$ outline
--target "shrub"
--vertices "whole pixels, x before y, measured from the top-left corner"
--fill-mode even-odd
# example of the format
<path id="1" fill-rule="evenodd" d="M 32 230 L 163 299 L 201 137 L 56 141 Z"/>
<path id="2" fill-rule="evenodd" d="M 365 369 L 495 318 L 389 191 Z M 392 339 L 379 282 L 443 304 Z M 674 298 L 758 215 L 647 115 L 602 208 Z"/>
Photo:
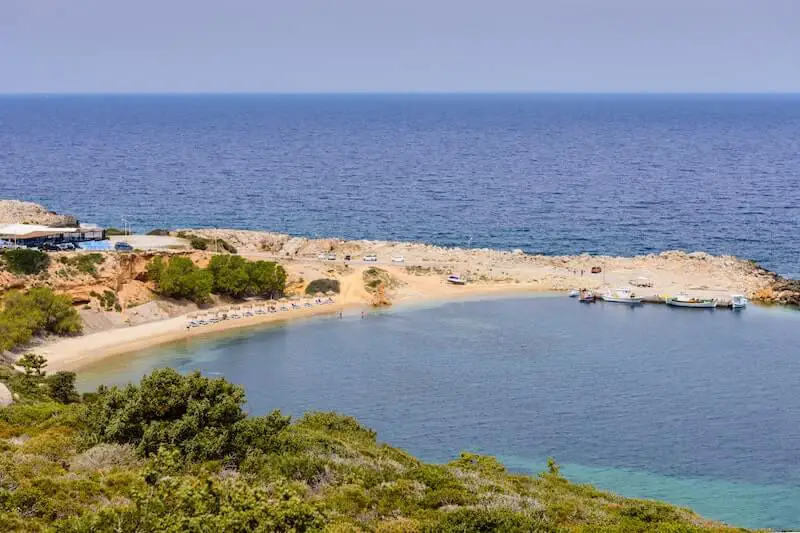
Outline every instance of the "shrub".
<path id="1" fill-rule="evenodd" d="M 110 227 L 110 228 L 105 229 L 105 235 L 108 236 L 122 236 L 128 234 L 124 231 L 114 227 Z"/>
<path id="2" fill-rule="evenodd" d="M 47 332 L 59 335 L 74 335 L 82 332 L 82 323 L 76 310 L 72 307 L 70 297 L 62 295 L 56 295 L 50 288 L 34 288 L 25 293 L 16 291 L 8 292 L 3 301 L 4 307 L 0 315 L 0 351 L 7 350 L 26 343 L 35 335 Z"/>
<path id="3" fill-rule="evenodd" d="M 170 235 L 170 231 L 166 229 L 153 229 L 147 233 L 147 235 L 156 236 L 168 236 Z"/>
<path id="4" fill-rule="evenodd" d="M 81 254 L 73 257 L 68 260 L 68 263 L 75 267 L 79 272 L 92 275 L 97 275 L 97 267 L 105 261 L 105 257 L 99 253 L 90 253 L 88 254 Z"/>
<path id="5" fill-rule="evenodd" d="M 309 283 L 305 290 L 306 294 L 312 295 L 320 292 L 324 293 L 331 291 L 338 293 L 340 292 L 340 281 L 333 279 L 317 279 Z"/>
<path id="6" fill-rule="evenodd" d="M 2 255 L 6 267 L 10 272 L 21 275 L 27 275 L 38 274 L 44 271 L 49 267 L 50 261 L 50 257 L 45 253 L 38 250 L 24 248 L 5 250 Z"/>
<path id="7" fill-rule="evenodd" d="M 232 454 L 235 437 L 233 426 L 245 417 L 242 407 L 244 403 L 244 390 L 221 379 L 207 379 L 196 372 L 188 376 L 182 376 L 173 369 L 160 369 L 143 378 L 139 386 L 131 385 L 124 388 L 115 387 L 99 393 L 98 399 L 89 405 L 86 412 L 86 421 L 90 436 L 98 442 L 133 444 L 141 455 L 154 455 L 161 446 L 175 447 L 185 457 L 195 460 L 223 458 Z"/>
<path id="8" fill-rule="evenodd" d="M 77 392 L 75 386 L 76 375 L 74 372 L 60 371 L 48 376 L 45 381 L 48 388 L 48 395 L 53 399 L 61 403 L 71 403 L 79 401 L 80 397 Z"/>

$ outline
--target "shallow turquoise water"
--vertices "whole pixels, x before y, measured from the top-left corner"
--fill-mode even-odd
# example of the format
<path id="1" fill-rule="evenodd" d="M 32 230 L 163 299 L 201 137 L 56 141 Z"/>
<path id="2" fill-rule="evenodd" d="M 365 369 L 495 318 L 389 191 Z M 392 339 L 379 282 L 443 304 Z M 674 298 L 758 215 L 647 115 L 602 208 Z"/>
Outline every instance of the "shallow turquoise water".
<path id="1" fill-rule="evenodd" d="M 563 297 L 458 302 L 437 306 L 392 309 L 361 320 L 357 311 L 343 320 L 330 317 L 188 341 L 108 361 L 82 372 L 81 387 L 90 389 L 100 383 L 124 383 L 162 365 L 220 375 L 247 387 L 250 411 L 258 414 L 277 407 L 296 415 L 308 409 L 335 410 L 353 415 L 379 432 L 380 438 L 428 460 L 447 461 L 464 449 L 497 455 L 513 470 L 538 471 L 544 467 L 544 458 L 551 455 L 564 465 L 566 476 L 627 495 L 662 499 L 691 507 L 702 514 L 742 526 L 800 529 L 800 395 L 795 394 L 800 378 L 800 313 L 776 309 L 749 308 L 745 312 L 678 310 L 655 305 L 633 308 L 611 304 L 582 305 Z"/>

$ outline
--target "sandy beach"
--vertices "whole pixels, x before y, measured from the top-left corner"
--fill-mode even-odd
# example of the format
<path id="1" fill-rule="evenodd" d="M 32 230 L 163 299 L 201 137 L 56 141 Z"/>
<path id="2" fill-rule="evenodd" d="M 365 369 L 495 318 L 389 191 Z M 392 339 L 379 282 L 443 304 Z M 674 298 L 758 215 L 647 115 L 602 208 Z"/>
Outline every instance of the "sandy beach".
<path id="1" fill-rule="evenodd" d="M 715 257 L 702 253 L 671 252 L 631 258 L 587 256 L 553 257 L 487 250 L 445 249 L 422 244 L 298 239 L 255 232 L 231 231 L 224 234 L 240 248 L 240 254 L 248 258 L 277 260 L 286 268 L 293 291 L 298 295 L 310 280 L 323 278 L 339 280 L 340 290 L 333 303 L 275 313 L 225 320 L 209 325 L 187 328 L 191 313 L 197 309 L 176 306 L 160 314 L 150 312 L 159 304 L 163 310 L 166 302 L 154 301 L 115 313 L 102 313 L 100 317 L 111 316 L 114 320 L 79 337 L 55 339 L 33 350 L 48 357 L 48 371 L 75 370 L 109 356 L 121 354 L 191 337 L 210 335 L 228 330 L 302 319 L 325 313 L 337 313 L 350 308 L 368 309 L 376 297 L 365 288 L 364 276 L 367 269 L 378 268 L 393 280 L 386 299 L 393 304 L 539 292 L 567 291 L 572 288 L 584 288 L 595 291 L 624 286 L 646 279 L 651 286 L 635 288 L 641 296 L 656 298 L 660 295 L 688 292 L 693 295 L 715 297 L 723 301 L 738 293 L 750 295 L 769 286 L 771 278 L 751 263 L 730 257 Z M 456 272 L 470 281 L 464 287 L 446 283 L 446 275 Z M 379 257 L 376 263 L 364 262 L 361 255 L 372 252 Z M 211 253 L 193 254 L 198 263 L 207 260 Z M 337 254 L 337 260 L 320 259 L 319 253 Z M 144 290 L 141 282 L 131 279 L 129 285 Z M 127 286 L 118 291 L 122 296 L 131 292 Z M 202 310 L 213 313 L 224 306 Z M 599 267 L 601 272 L 592 274 L 592 267 Z M 351 255 L 351 260 L 345 263 L 344 255 Z"/>

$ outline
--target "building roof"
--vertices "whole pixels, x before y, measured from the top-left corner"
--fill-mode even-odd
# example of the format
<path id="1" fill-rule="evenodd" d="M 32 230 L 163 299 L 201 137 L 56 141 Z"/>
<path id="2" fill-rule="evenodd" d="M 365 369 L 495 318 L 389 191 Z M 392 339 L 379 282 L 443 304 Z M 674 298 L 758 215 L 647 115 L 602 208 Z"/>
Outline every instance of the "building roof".
<path id="1" fill-rule="evenodd" d="M 61 228 L 57 228 L 39 225 L 29 224 L 9 224 L 11 225 L 0 226 L 0 236 L 7 238 L 32 238 L 51 235 L 56 235 L 68 233 L 75 233 L 80 229 L 67 227 Z"/>

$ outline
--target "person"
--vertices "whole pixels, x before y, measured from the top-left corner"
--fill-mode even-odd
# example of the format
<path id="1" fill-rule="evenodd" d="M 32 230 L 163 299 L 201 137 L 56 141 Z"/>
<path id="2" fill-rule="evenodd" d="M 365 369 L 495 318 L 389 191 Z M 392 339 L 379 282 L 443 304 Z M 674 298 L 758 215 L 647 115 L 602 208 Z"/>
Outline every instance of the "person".
<path id="1" fill-rule="evenodd" d="M 342 313 L 340 310 L 339 315 L 339 319 L 342 319 Z"/>

